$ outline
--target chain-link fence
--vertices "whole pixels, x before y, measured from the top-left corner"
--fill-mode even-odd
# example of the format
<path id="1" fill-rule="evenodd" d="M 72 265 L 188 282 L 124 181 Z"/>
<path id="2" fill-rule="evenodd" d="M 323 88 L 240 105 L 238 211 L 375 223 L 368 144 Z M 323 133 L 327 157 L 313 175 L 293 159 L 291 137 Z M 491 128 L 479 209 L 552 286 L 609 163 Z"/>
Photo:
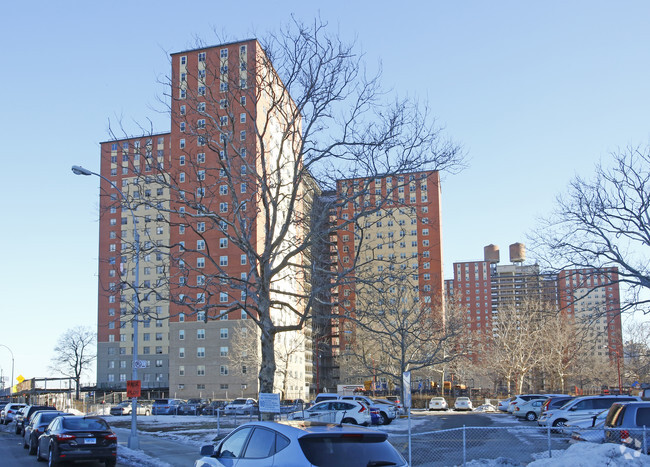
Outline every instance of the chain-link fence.
<path id="1" fill-rule="evenodd" d="M 501 459 L 504 465 L 524 465 L 540 458 L 557 456 L 557 451 L 566 449 L 570 446 L 572 431 L 530 426 L 528 427 L 464 427 L 411 434 L 411 466 L 444 466 L 463 465 L 471 461 L 478 461 L 484 459 Z M 388 440 L 409 460 L 409 440 L 407 434 L 391 434 Z M 593 430 L 595 437 L 598 430 Z M 601 437 L 603 430 L 599 430 Z"/>

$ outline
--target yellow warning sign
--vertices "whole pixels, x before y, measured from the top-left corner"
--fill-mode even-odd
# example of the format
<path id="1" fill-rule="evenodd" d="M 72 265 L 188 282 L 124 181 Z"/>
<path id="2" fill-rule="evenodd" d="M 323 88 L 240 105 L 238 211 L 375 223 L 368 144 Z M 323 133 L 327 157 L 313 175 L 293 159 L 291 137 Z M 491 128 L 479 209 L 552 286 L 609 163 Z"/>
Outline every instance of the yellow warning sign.
<path id="1" fill-rule="evenodd" d="M 21 383 L 26 379 L 21 375 L 17 375 L 19 376 L 15 379 L 19 382 L 17 383 Z"/>

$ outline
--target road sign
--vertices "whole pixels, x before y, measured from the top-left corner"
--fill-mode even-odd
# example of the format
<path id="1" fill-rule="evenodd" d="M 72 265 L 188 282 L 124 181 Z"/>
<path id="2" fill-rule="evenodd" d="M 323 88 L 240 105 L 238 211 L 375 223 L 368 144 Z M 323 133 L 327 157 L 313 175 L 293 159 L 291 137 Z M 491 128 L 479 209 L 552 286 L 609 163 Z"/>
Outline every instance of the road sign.
<path id="1" fill-rule="evenodd" d="M 127 397 L 130 398 L 136 398 L 141 396 L 141 381 L 139 380 L 128 380 L 127 383 Z"/>
<path id="2" fill-rule="evenodd" d="M 404 399 L 403 403 L 405 408 L 411 408 L 411 373 L 412 372 L 408 371 L 403 373 L 403 387 L 405 388 L 404 395 Z"/>

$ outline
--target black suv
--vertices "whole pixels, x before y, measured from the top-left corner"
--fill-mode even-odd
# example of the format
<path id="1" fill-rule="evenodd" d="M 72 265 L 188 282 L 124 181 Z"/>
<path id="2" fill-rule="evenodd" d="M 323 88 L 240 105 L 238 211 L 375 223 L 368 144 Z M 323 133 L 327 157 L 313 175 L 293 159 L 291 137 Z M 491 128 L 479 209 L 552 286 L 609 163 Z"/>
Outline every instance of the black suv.
<path id="1" fill-rule="evenodd" d="M 39 405 L 28 405 L 23 408 L 20 413 L 16 415 L 15 420 L 16 424 L 15 431 L 16 434 L 21 435 L 24 433 L 24 428 L 30 421 L 33 414 L 38 411 L 46 411 L 51 410 L 56 411 L 57 409 L 55 407 Z"/>

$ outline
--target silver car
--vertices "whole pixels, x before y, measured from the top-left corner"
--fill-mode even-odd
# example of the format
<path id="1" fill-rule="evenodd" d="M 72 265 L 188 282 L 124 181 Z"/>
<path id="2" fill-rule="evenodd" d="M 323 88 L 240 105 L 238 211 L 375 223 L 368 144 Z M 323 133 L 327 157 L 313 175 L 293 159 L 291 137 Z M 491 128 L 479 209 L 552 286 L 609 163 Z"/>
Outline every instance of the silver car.
<path id="1" fill-rule="evenodd" d="M 284 422 L 254 422 L 245 424 L 232 432 L 217 445 L 207 445 L 202 447 L 200 453 L 202 457 L 195 462 L 194 467 L 222 467 L 235 465 L 258 466 L 306 467 L 310 466 L 361 466 L 378 465 L 406 467 L 407 463 L 397 450 L 388 442 L 386 433 L 372 429 L 350 425 L 341 425 L 302 421 L 286 421 Z"/>

